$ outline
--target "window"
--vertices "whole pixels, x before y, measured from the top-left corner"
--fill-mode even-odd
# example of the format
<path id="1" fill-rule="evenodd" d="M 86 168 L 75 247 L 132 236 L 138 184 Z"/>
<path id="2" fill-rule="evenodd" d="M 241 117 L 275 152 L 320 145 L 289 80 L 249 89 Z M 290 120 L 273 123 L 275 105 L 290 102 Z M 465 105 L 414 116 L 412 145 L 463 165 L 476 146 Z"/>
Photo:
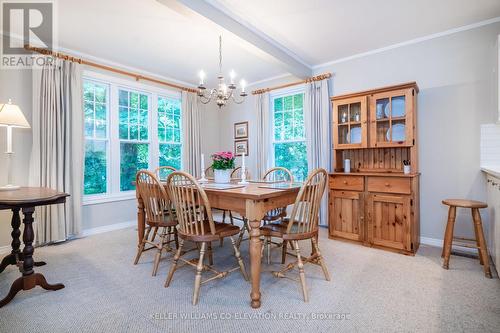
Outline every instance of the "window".
<path id="1" fill-rule="evenodd" d="M 108 92 L 109 90 L 107 85 L 91 81 L 85 81 L 83 97 L 84 103 L 84 124 L 85 146 L 84 173 L 84 194 L 87 195 L 107 193 L 107 189 L 108 136 Z"/>
<path id="2" fill-rule="evenodd" d="M 149 96 L 141 93 L 119 89 L 119 128 L 120 150 L 120 190 L 123 191 L 133 190 L 135 188 L 132 183 L 138 170 L 144 169 L 148 169 L 149 161 L 148 118 L 149 112 Z"/>
<path id="3" fill-rule="evenodd" d="M 84 203 L 89 204 L 133 198 L 134 182 L 137 170 L 144 169 L 154 170 L 158 166 L 170 166 L 182 169 L 182 142 L 181 97 L 180 93 L 172 92 L 153 86 L 86 71 L 83 84 L 85 149 L 84 168 Z"/>
<path id="4" fill-rule="evenodd" d="M 181 127 L 180 100 L 179 100 L 158 96 L 158 129 L 159 151 L 159 166 L 171 166 L 177 169 L 181 169 Z"/>
<path id="5" fill-rule="evenodd" d="M 298 93 L 272 97 L 273 113 L 273 134 L 272 138 L 273 142 L 273 149 L 274 165 L 287 168 L 291 171 L 296 181 L 302 181 L 306 179 L 308 173 L 307 158 L 303 106 L 304 93 Z"/>

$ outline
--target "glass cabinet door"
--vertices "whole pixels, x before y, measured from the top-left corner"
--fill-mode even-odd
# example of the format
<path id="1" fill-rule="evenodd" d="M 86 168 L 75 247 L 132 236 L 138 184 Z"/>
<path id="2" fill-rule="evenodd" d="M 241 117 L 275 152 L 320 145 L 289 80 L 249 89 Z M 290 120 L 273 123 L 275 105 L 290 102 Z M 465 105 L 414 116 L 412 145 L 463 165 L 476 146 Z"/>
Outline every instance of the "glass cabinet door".
<path id="1" fill-rule="evenodd" d="M 370 143 L 372 147 L 404 146 L 412 144 L 412 117 L 410 114 L 412 110 L 413 99 L 411 93 L 406 90 L 377 94 L 372 96 L 371 105 L 371 116 Z"/>
<path id="2" fill-rule="evenodd" d="M 334 101 L 333 105 L 334 111 L 333 141 L 335 146 L 338 148 L 360 148 L 367 147 L 367 129 L 366 125 L 367 115 L 367 108 L 366 97 L 361 97 Z"/>

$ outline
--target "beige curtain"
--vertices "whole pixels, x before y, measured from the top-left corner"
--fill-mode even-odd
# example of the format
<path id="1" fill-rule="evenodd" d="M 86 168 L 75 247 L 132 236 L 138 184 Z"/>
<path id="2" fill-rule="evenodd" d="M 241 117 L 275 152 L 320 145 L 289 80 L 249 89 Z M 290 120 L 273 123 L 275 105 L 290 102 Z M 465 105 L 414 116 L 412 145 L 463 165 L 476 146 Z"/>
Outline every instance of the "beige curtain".
<path id="1" fill-rule="evenodd" d="M 256 125 L 257 129 L 256 146 L 256 162 L 257 168 L 255 177 L 258 179 L 263 176 L 265 172 L 269 169 L 270 165 L 269 151 L 271 142 L 270 141 L 270 115 L 269 110 L 270 106 L 270 96 L 268 92 L 256 95 L 256 103 L 255 105 L 257 117 Z"/>
<path id="2" fill-rule="evenodd" d="M 183 165 L 183 170 L 197 177 L 201 176 L 201 137 L 200 130 L 201 118 L 200 105 L 196 94 L 183 91 L 182 94 L 182 110 L 183 142 L 182 152 L 183 157 L 182 161 Z"/>
<path id="3" fill-rule="evenodd" d="M 305 89 L 305 94 L 304 113 L 305 117 L 304 121 L 306 129 L 306 137 L 308 166 L 309 172 L 316 168 L 323 168 L 330 172 L 331 156 L 331 145 L 329 128 L 330 126 L 330 107 L 329 98 L 328 79 L 318 81 L 314 81 L 306 84 Z M 320 225 L 328 225 L 328 208 L 327 195 L 325 190 L 325 194 L 322 200 L 320 210 Z"/>
<path id="4" fill-rule="evenodd" d="M 82 193 L 83 183 L 83 158 L 84 150 L 83 127 L 82 83 L 81 64 L 56 59 L 40 69 L 33 69 L 33 117 L 32 121 L 33 135 L 33 141 L 30 165 L 30 185 L 52 188 L 70 194 L 66 204 L 41 207 L 37 208 L 35 215 L 35 234 L 36 244 L 40 245 L 65 240 L 81 233 Z"/>

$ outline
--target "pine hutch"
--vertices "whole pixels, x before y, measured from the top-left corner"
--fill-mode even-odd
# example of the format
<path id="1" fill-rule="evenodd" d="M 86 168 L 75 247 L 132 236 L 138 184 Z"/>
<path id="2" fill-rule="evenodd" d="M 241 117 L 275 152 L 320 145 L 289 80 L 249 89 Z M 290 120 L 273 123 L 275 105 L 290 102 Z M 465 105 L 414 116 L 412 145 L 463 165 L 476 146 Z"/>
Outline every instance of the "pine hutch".
<path id="1" fill-rule="evenodd" d="M 417 101 L 418 85 L 414 82 L 333 97 L 332 99 L 333 171 L 329 177 L 329 238 L 346 239 L 368 246 L 378 247 L 411 255 L 415 254 L 419 246 L 419 184 L 417 134 Z M 344 169 L 345 159 L 350 159 L 350 172 L 346 173 Z M 409 165 L 409 173 L 403 173 L 404 164 Z"/>

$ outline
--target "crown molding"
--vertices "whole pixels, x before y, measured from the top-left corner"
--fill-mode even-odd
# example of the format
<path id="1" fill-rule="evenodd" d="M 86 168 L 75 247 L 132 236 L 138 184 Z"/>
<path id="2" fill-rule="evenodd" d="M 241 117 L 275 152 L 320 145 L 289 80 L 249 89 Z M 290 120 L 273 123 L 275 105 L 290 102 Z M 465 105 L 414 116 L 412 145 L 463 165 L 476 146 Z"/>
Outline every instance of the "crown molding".
<path id="1" fill-rule="evenodd" d="M 87 60 L 94 62 L 111 67 L 113 67 L 136 73 L 142 75 L 152 77 L 159 80 L 163 80 L 174 83 L 194 88 L 198 87 L 195 84 L 165 76 L 156 74 L 148 71 L 142 70 L 132 66 L 125 65 L 121 63 L 112 61 L 99 57 L 94 56 L 86 53 L 77 51 L 68 48 L 60 47 L 57 50 L 63 53 L 68 53 L 76 57 L 84 58 Z"/>
<path id="2" fill-rule="evenodd" d="M 289 77 L 291 78 L 295 77 L 291 74 L 287 73 L 283 73 L 278 75 L 266 78 L 261 80 L 255 81 L 251 83 L 248 84 L 247 87 L 250 87 L 262 84 L 263 83 Z"/>
<path id="3" fill-rule="evenodd" d="M 478 28 L 495 23 L 500 22 L 500 17 L 496 17 L 490 19 L 459 27 L 432 34 L 417 38 L 394 44 L 385 47 L 379 48 L 345 57 L 312 66 L 313 70 L 316 70 L 325 67 L 363 57 L 384 52 L 409 45 L 416 44 L 434 39 L 447 36 L 458 33 Z"/>

